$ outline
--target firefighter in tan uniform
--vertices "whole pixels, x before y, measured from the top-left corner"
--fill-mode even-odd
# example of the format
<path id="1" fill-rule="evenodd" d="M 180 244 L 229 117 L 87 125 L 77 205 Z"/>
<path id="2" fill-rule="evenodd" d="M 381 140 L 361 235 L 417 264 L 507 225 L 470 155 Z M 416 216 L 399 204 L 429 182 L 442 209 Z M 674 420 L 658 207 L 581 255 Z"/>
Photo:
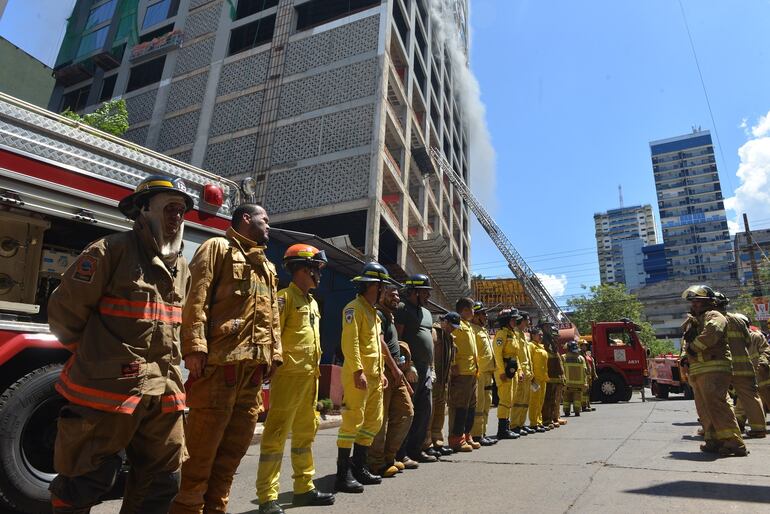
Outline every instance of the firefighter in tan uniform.
<path id="1" fill-rule="evenodd" d="M 543 341 L 548 357 L 548 380 L 544 402 L 543 413 L 543 424 L 555 428 L 566 424 L 566 420 L 559 417 L 559 410 L 561 405 L 565 379 L 563 364 L 563 359 L 558 350 L 557 340 L 559 332 L 557 326 L 551 322 L 545 322 L 540 324 L 543 331 Z"/>
<path id="2" fill-rule="evenodd" d="M 256 486 L 259 504 L 259 514 L 279 514 L 283 511 L 278 502 L 280 472 L 286 438 L 291 432 L 291 458 L 294 482 L 292 506 L 317 506 L 334 504 L 334 495 L 317 491 L 312 479 L 315 472 L 312 449 L 319 422 L 316 407 L 318 395 L 318 382 L 321 353 L 320 336 L 320 314 L 318 304 L 309 291 L 319 286 L 322 268 L 328 263 L 325 253 L 308 244 L 294 244 L 286 250 L 283 260 L 284 268 L 293 276 L 289 286 L 278 292 L 283 363 L 272 376 L 270 386 L 270 407 L 262 436 Z"/>
<path id="3" fill-rule="evenodd" d="M 571 411 L 574 411 L 575 416 L 581 416 L 581 410 L 582 394 L 587 378 L 585 360 L 581 354 L 577 341 L 569 341 L 567 344 L 567 354 L 564 359 L 565 383 L 565 389 L 563 395 L 563 408 L 565 416 L 570 416 Z"/>
<path id="4" fill-rule="evenodd" d="M 531 331 L 532 341 L 528 342 L 529 346 L 533 376 L 532 383 L 536 390 L 531 393 L 530 397 L 529 416 L 530 428 L 543 433 L 551 428 L 546 428 L 543 424 L 542 410 L 544 402 L 548 377 L 548 355 L 543 345 L 542 340 L 543 333 L 541 329 L 536 328 Z"/>
<path id="5" fill-rule="evenodd" d="M 471 327 L 475 333 L 477 350 L 479 362 L 479 373 L 477 385 L 477 400 L 474 424 L 471 432 L 473 439 L 483 446 L 489 446 L 497 443 L 497 439 L 487 436 L 488 417 L 492 402 L 492 391 L 496 366 L 494 352 L 487 328 L 487 312 L 482 302 L 476 301 L 473 307 L 473 318 L 471 322 Z"/>
<path id="6" fill-rule="evenodd" d="M 50 485 L 53 513 L 87 513 L 113 485 L 123 462 L 120 452 L 125 451 L 131 464 L 121 513 L 165 513 L 179 487 L 179 469 L 185 456 L 182 414 L 185 406 L 179 355 L 179 329 L 182 318 L 182 305 L 189 287 L 190 277 L 186 261 L 181 255 L 184 213 L 192 208 L 193 202 L 181 180 L 162 176 L 153 176 L 141 182 L 133 193 L 120 202 L 119 210 L 134 221 L 133 230 L 108 236 L 89 245 L 74 264 L 64 272 L 61 283 L 51 296 L 48 307 L 50 330 L 71 353 L 55 389 L 70 402 L 61 409 L 55 446 L 54 465 L 58 475 Z"/>
<path id="7" fill-rule="evenodd" d="M 337 440 L 338 454 L 335 490 L 339 492 L 363 493 L 363 485 L 381 484 L 381 477 L 370 472 L 368 468 L 368 450 L 381 427 L 383 416 L 383 390 L 387 385 L 384 369 L 381 325 L 375 306 L 380 296 L 383 283 L 390 282 L 390 277 L 385 267 L 375 261 L 365 264 L 360 275 L 352 280 L 359 285 L 357 297 L 345 306 L 342 317 L 342 339 L 341 344 L 344 360 L 341 376 L 343 388 L 342 422 L 339 429 Z M 351 460 L 351 447 L 354 451 Z"/>
<path id="8" fill-rule="evenodd" d="M 515 340 L 518 348 L 518 353 L 517 357 L 519 368 L 521 372 L 517 386 L 512 408 L 511 419 L 512 431 L 523 437 L 536 431 L 525 426 L 529 405 L 531 390 L 531 383 L 533 376 L 531 366 L 531 358 L 525 331 L 528 329 L 531 317 L 527 312 L 519 311 L 520 318 L 516 321 L 516 327 L 514 331 Z"/>
<path id="9" fill-rule="evenodd" d="M 517 309 L 505 309 L 499 312 L 496 320 L 498 329 L 495 335 L 494 347 L 496 368 L 495 373 L 495 380 L 498 392 L 498 405 L 497 410 L 498 422 L 497 439 L 518 439 L 520 435 L 510 430 L 510 417 L 517 386 L 519 382 L 519 375 L 524 372 L 518 368 L 518 346 L 516 342 L 514 331 L 514 325 L 519 316 Z"/>
<path id="10" fill-rule="evenodd" d="M 729 347 L 727 343 L 727 319 L 715 309 L 716 301 L 715 292 L 710 287 L 703 285 L 695 285 L 682 292 L 682 298 L 691 303 L 690 315 L 683 325 L 685 346 L 689 364 L 689 380 L 693 390 L 697 412 L 704 430 L 705 443 L 700 447 L 702 451 L 727 456 L 731 455 L 746 456 L 748 452 L 742 439 L 735 415 L 727 401 L 727 391 L 731 381 L 731 359 Z"/>
<path id="11" fill-rule="evenodd" d="M 201 245 L 191 261 L 192 283 L 190 294 L 183 311 L 182 350 L 186 366 L 190 372 L 188 384 L 188 405 L 190 409 L 186 425 L 187 447 L 190 457 L 183 467 L 181 488 L 172 506 L 171 513 L 225 513 L 233 476 L 252 439 L 261 405 L 261 384 L 282 363 L 276 270 L 264 255 L 269 229 L 267 213 L 260 205 L 244 204 L 234 209 L 232 223 L 225 236 L 209 239 Z"/>
<path id="12" fill-rule="evenodd" d="M 454 358 L 454 339 L 451 334 L 455 329 L 445 316 L 440 316 L 440 321 L 432 325 L 432 334 L 434 345 L 434 366 L 436 377 L 432 392 L 432 414 L 429 432 L 434 451 L 444 456 L 453 454 L 444 438 L 443 433 L 447 410 L 448 388 L 451 364 Z"/>
<path id="13" fill-rule="evenodd" d="M 744 425 L 748 418 L 750 429 L 748 438 L 766 438 L 766 417 L 758 391 L 755 367 L 750 357 L 749 348 L 751 341 L 749 326 L 750 322 L 744 315 L 735 313 L 727 313 L 727 307 L 730 299 L 720 292 L 715 292 L 717 303 L 717 310 L 726 317 L 727 321 L 726 335 L 732 361 L 732 385 L 736 394 L 735 411 L 737 420 L 741 429 Z"/>
<path id="14" fill-rule="evenodd" d="M 591 404 L 590 399 L 592 386 L 594 382 L 598 377 L 596 370 L 595 362 L 590 349 L 590 344 L 585 340 L 581 340 L 580 343 L 581 355 L 585 358 L 587 370 L 586 385 L 582 398 L 582 411 L 586 412 L 596 410 Z"/>
<path id="15" fill-rule="evenodd" d="M 765 336 L 760 329 L 754 326 L 750 326 L 750 335 L 751 341 L 749 349 L 750 358 L 756 370 L 756 374 L 758 385 L 758 391 L 764 405 L 764 409 L 770 409 L 770 346 Z"/>

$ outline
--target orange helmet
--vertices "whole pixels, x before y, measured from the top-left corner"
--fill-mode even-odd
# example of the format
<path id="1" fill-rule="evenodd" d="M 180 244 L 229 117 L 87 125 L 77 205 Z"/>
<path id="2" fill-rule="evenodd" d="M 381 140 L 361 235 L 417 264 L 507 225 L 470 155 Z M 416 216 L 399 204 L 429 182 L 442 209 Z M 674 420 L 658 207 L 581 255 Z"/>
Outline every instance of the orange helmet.
<path id="1" fill-rule="evenodd" d="M 320 250 L 313 246 L 305 244 L 294 244 L 287 249 L 284 255 L 283 260 L 284 266 L 294 263 L 299 264 L 305 264 L 316 265 L 320 268 L 323 268 L 328 262 L 327 258 L 324 251 Z"/>

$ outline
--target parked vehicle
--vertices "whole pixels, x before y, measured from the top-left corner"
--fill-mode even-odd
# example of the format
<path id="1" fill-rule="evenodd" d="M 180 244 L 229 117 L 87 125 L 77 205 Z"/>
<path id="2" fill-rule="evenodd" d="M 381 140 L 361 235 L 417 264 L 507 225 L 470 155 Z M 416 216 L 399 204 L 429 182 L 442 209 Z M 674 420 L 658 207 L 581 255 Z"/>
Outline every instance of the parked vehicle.
<path id="1" fill-rule="evenodd" d="M 679 356 L 670 353 L 649 358 L 648 363 L 651 392 L 656 398 L 663 399 L 667 399 L 670 393 L 679 394 L 683 394 L 686 399 L 693 399 L 693 392 L 687 381 L 687 368 L 681 365 Z"/>

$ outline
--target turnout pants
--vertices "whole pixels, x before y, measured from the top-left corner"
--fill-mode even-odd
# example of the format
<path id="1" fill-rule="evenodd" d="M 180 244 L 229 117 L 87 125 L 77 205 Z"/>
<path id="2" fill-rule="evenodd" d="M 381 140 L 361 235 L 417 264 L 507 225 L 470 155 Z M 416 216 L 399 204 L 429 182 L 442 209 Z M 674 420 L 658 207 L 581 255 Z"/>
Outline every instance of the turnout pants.
<path id="1" fill-rule="evenodd" d="M 261 404 L 261 384 L 266 366 L 252 361 L 240 361 L 227 365 L 206 365 L 203 376 L 190 384 L 186 402 L 190 408 L 187 418 L 186 429 L 187 447 L 190 457 L 182 467 L 182 478 L 180 490 L 170 510 L 171 514 L 225 513 L 234 474 L 252 440 Z"/>
<path id="2" fill-rule="evenodd" d="M 448 384 L 437 382 L 433 384 L 432 397 L 432 413 L 430 427 L 430 431 L 432 442 L 440 445 L 444 444 L 443 431 L 446 416 L 446 412 L 448 392 Z"/>
<path id="3" fill-rule="evenodd" d="M 736 394 L 735 411 L 737 419 L 743 423 L 747 419 L 752 432 L 757 433 L 766 433 L 766 417 L 758 391 L 756 379 L 754 376 L 733 376 L 732 380 L 732 384 Z"/>
<path id="4" fill-rule="evenodd" d="M 764 405 L 765 411 L 770 410 L 770 367 L 759 365 L 757 369 L 758 393 Z"/>
<path id="5" fill-rule="evenodd" d="M 515 377 L 512 379 L 508 379 L 504 381 L 501 379 L 497 381 L 498 393 L 498 404 L 497 413 L 498 419 L 511 419 L 512 409 L 514 397 L 515 397 L 518 383 Z"/>
<path id="6" fill-rule="evenodd" d="M 512 409 L 511 418 L 511 424 L 513 428 L 521 427 L 525 424 L 529 407 L 529 403 L 531 391 L 530 387 L 531 383 L 531 379 L 528 378 L 517 383 Z"/>
<path id="7" fill-rule="evenodd" d="M 163 413 L 160 396 L 143 396 L 133 414 L 110 413 L 71 403 L 61 408 L 54 454 L 54 468 L 59 473 L 50 486 L 54 512 L 71 512 L 99 503 L 99 498 L 112 489 L 123 462 L 120 453 L 125 450 L 130 466 L 121 513 L 161 514 L 166 512 L 179 487 L 179 469 L 186 456 L 182 411 Z"/>
<path id="8" fill-rule="evenodd" d="M 458 375 L 451 378 L 449 388 L 449 432 L 450 438 L 460 438 L 466 434 L 470 434 L 475 418 L 475 411 L 477 402 L 476 397 L 476 390 L 477 380 L 475 375 Z"/>
<path id="9" fill-rule="evenodd" d="M 745 446 L 741 436 L 734 412 L 727 401 L 727 391 L 732 377 L 730 373 L 720 372 L 711 372 L 702 374 L 690 375 L 689 381 L 694 393 L 696 409 L 704 430 L 704 438 L 706 442 L 712 442 L 732 448 L 739 448 Z"/>
<path id="10" fill-rule="evenodd" d="M 398 451 L 405 439 L 410 429 L 414 413 L 412 401 L 406 385 L 402 380 L 397 383 L 390 370 L 386 368 L 385 372 L 389 385 L 383 390 L 383 418 L 382 425 L 368 452 L 369 466 L 371 470 L 379 470 L 386 464 L 392 464 Z"/>
<path id="11" fill-rule="evenodd" d="M 543 423 L 546 424 L 556 423 L 559 417 L 560 396 L 562 385 L 561 383 L 549 382 L 546 385 L 544 401 L 542 409 Z"/>
<path id="12" fill-rule="evenodd" d="M 587 386 L 584 388 L 582 398 L 582 408 L 586 408 L 590 407 L 590 394 L 593 382 L 593 380 L 589 379 L 588 382 Z"/>
<path id="13" fill-rule="evenodd" d="M 529 416 L 530 426 L 542 425 L 543 423 L 542 411 L 546 392 L 546 384 L 542 383 L 537 392 L 531 392 L 529 407 Z"/>
<path id="14" fill-rule="evenodd" d="M 352 373 L 342 372 L 343 391 L 342 420 L 338 433 L 337 442 L 338 448 L 352 448 L 354 443 L 366 447 L 370 446 L 381 427 L 383 416 L 383 389 L 380 375 L 366 376 L 368 386 L 365 390 L 356 388 Z"/>
<path id="15" fill-rule="evenodd" d="M 280 374 L 280 367 L 270 383 L 270 407 L 262 436 L 256 486 L 259 504 L 278 499 L 280 473 L 286 438 L 291 432 L 291 459 L 294 483 L 293 490 L 295 494 L 305 493 L 315 488 L 312 479 L 315 473 L 312 451 L 312 446 L 319 423 L 319 417 L 316 408 L 317 400 L 318 380 L 316 375 Z"/>
<path id="16" fill-rule="evenodd" d="M 582 387 L 572 387 L 566 386 L 563 391 L 563 409 L 565 414 L 569 415 L 572 408 L 576 414 L 580 414 L 581 410 Z"/>
<path id="17" fill-rule="evenodd" d="M 487 434 L 487 429 L 488 417 L 492 402 L 493 372 L 480 372 L 477 383 L 477 390 L 476 394 L 477 398 L 474 422 L 471 433 L 474 437 L 479 436 L 483 436 Z"/>

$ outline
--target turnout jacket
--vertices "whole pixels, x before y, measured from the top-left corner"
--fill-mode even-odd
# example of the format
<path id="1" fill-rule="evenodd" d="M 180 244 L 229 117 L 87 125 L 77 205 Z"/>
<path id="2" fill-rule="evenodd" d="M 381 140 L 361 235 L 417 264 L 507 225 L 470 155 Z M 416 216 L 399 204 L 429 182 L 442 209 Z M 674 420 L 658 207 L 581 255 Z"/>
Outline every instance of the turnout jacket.
<path id="1" fill-rule="evenodd" d="M 715 310 L 711 310 L 696 316 L 689 315 L 683 326 L 686 331 L 690 323 L 694 324 L 698 332 L 697 338 L 686 344 L 688 348 L 694 351 L 697 355 L 689 357 L 689 374 L 694 376 L 700 374 L 712 372 L 732 373 L 730 348 L 727 343 L 727 320 L 722 314 Z"/>
<path id="2" fill-rule="evenodd" d="M 319 368 L 321 355 L 320 334 L 320 314 L 318 304 L 309 292 L 306 296 L 292 281 L 289 286 L 278 292 L 278 302 L 280 313 L 281 339 L 283 354 L 283 364 L 276 370 L 276 374 L 311 375 L 320 376 Z"/>
<path id="3" fill-rule="evenodd" d="M 755 377 L 755 369 L 750 359 L 749 350 L 751 339 L 749 328 L 743 319 L 731 313 L 724 314 L 727 321 L 726 330 L 727 343 L 729 347 L 732 361 L 732 370 L 733 376 Z"/>
<path id="4" fill-rule="evenodd" d="M 470 324 L 466 320 L 461 320 L 459 328 L 455 329 L 452 333 L 454 337 L 455 351 L 454 357 L 452 361 L 452 365 L 456 365 L 458 370 L 458 375 L 467 375 L 478 376 L 479 372 L 478 358 L 476 342 L 476 336 Z"/>
<path id="5" fill-rule="evenodd" d="M 381 347 L 381 322 L 377 314 L 376 308 L 372 305 L 361 295 L 357 295 L 355 299 L 348 303 L 343 310 L 341 347 L 344 357 L 343 372 L 351 374 L 361 369 L 366 377 L 380 377 L 384 371 L 384 365 Z"/>
<path id="6" fill-rule="evenodd" d="M 495 358 L 489 335 L 485 327 L 471 323 L 471 327 L 475 335 L 478 359 L 479 371 L 482 372 L 494 372 L 496 368 L 495 363 Z"/>
<path id="7" fill-rule="evenodd" d="M 191 281 L 186 259 L 179 254 L 174 267 L 169 268 L 160 257 L 158 246 L 148 225 L 140 217 L 131 231 L 110 235 L 89 245 L 75 262 L 63 273 L 61 283 L 49 298 L 48 313 L 51 331 L 72 354 L 66 364 L 56 385 L 57 391 L 70 402 L 103 411 L 132 414 L 144 395 L 161 396 L 161 410 L 168 413 L 185 409 L 185 397 L 180 368 L 180 327 L 182 320 L 182 306 Z"/>
<path id="8" fill-rule="evenodd" d="M 534 381 L 544 387 L 548 379 L 548 356 L 547 352 L 542 344 L 535 341 L 528 342 L 531 359 L 531 364 Z"/>
<path id="9" fill-rule="evenodd" d="M 525 378 L 529 379 L 533 378 L 531 363 L 531 358 L 529 350 L 528 342 L 524 333 L 521 329 L 515 328 L 513 332 L 516 343 L 518 347 L 518 360 L 519 368 L 525 374 Z"/>
<path id="10" fill-rule="evenodd" d="M 770 347 L 767 340 L 760 330 L 750 330 L 750 338 L 749 353 L 751 361 L 756 370 L 760 365 L 766 367 L 770 367 Z"/>
<path id="11" fill-rule="evenodd" d="M 454 358 L 454 353 L 455 349 L 452 335 L 445 332 L 441 327 L 440 323 L 434 323 L 432 327 L 432 332 L 434 347 L 434 368 L 436 376 L 436 381 L 440 384 L 446 384 L 449 380 L 451 364 Z"/>
<path id="12" fill-rule="evenodd" d="M 224 365 L 246 360 L 267 364 L 283 362 L 277 289 L 277 274 L 274 266 L 265 256 L 264 247 L 240 234 L 231 227 L 226 231 L 226 237 L 218 237 L 207 240 L 199 247 L 190 264 L 192 283 L 189 296 L 183 311 L 182 342 L 182 356 L 197 352 L 207 353 L 207 365 Z"/>
<path id="13" fill-rule="evenodd" d="M 564 382 L 565 378 L 563 364 L 563 357 L 559 354 L 555 340 L 548 334 L 544 334 L 543 338 L 548 356 L 548 382 L 560 384 Z"/>
<path id="14" fill-rule="evenodd" d="M 505 375 L 506 362 L 512 358 L 518 359 L 518 347 L 513 330 L 507 327 L 503 327 L 495 333 L 495 341 L 494 346 L 496 370 L 495 380 L 500 382 L 502 376 Z M 517 373 L 523 373 L 520 367 Z"/>

